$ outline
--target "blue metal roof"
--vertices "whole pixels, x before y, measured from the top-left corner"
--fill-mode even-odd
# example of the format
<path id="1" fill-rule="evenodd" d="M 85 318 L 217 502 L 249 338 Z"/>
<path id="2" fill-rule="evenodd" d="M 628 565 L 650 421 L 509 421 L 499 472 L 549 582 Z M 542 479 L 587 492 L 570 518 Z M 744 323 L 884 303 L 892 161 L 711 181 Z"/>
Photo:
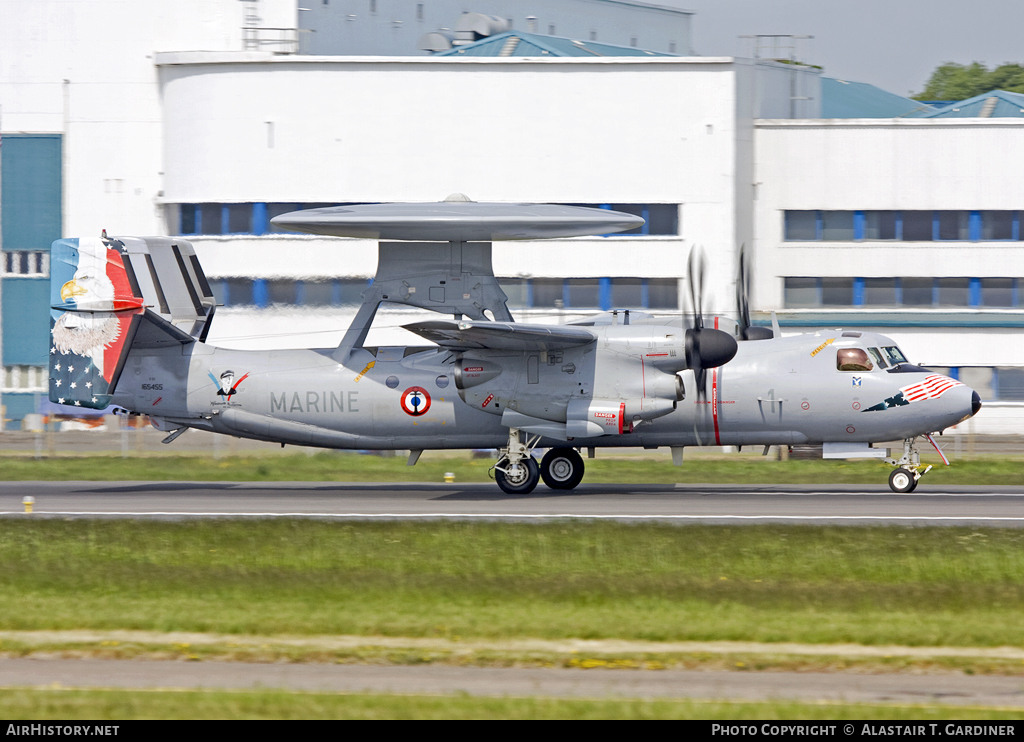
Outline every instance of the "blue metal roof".
<path id="1" fill-rule="evenodd" d="M 857 118 L 892 118 L 927 113 L 935 109 L 920 102 L 891 93 L 869 84 L 821 77 L 821 94 L 822 98 L 821 117 L 828 119 Z"/>
<path id="2" fill-rule="evenodd" d="M 456 47 L 433 55 L 440 56 L 517 57 L 535 57 L 539 56 L 570 57 L 647 56 L 679 56 L 673 54 L 591 41 L 574 40 L 567 38 L 528 33 L 520 31 L 509 31 Z"/>
<path id="3" fill-rule="evenodd" d="M 1000 90 L 995 90 L 967 99 L 949 104 L 929 113 L 921 114 L 923 118 L 969 117 L 973 118 L 1006 117 L 1024 117 L 1024 94 Z"/>

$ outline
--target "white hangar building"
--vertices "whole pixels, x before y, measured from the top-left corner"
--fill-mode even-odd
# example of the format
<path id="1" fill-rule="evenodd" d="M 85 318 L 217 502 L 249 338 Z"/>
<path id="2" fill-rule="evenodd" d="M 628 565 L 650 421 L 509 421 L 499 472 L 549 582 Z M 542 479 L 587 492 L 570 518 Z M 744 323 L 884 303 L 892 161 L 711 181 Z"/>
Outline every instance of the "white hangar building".
<path id="1" fill-rule="evenodd" d="M 192 240 L 221 302 L 209 339 L 232 347 L 328 347 L 338 342 L 375 267 L 376 249 L 371 241 L 282 233 L 269 221 L 290 210 L 340 203 L 440 200 L 457 191 L 479 201 L 568 203 L 601 206 L 644 215 L 648 224 L 637 234 L 495 245 L 494 265 L 517 317 L 553 321 L 613 307 L 678 312 L 689 250 L 699 244 L 708 252 L 712 313 L 733 313 L 738 246 L 753 255 L 753 304 L 762 323 L 775 310 L 786 333 L 838 326 L 879 330 L 896 338 L 913 362 L 947 369 L 979 390 L 986 401 L 976 432 L 1016 432 L 1024 415 L 1024 228 L 1024 192 L 1017 182 L 1024 169 L 1024 118 L 822 118 L 821 70 L 806 65 L 723 57 L 688 56 L 601 40 L 533 34 L 513 18 L 513 30 L 433 55 L 365 56 L 293 53 L 299 45 L 253 44 L 251 39 L 300 38 L 301 14 L 295 2 L 223 0 L 133 3 L 81 1 L 70 18 L 57 13 L 65 3 L 38 0 L 0 28 L 0 45 L 18 52 L 0 63 L 5 206 L 19 168 L 8 165 L 8 143 L 37 134 L 59 137 L 60 234 L 177 234 Z M 46 245 L 7 244 L 9 214 L 2 213 L 6 251 L 26 255 L 7 260 L 8 281 L 31 263 L 42 280 Z M 406 312 L 380 313 L 370 342 L 405 342 Z M 9 364 L 6 338 L 4 398 L 32 393 L 30 363 Z M 50 24 L 35 36 L 17 33 L 34 15 L 51 11 Z M 114 24 L 124 46 L 96 44 Z M 688 18 L 678 48 L 690 50 Z M 651 5 L 617 2 L 645 13 Z M 263 20 L 252 26 L 253 5 Z"/>

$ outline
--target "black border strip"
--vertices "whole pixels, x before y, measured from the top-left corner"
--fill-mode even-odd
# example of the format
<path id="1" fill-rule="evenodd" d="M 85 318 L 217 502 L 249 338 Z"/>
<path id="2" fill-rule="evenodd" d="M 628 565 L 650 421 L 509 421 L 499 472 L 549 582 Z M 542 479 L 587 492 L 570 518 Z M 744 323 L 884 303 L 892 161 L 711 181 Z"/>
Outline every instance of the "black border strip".
<path id="1" fill-rule="evenodd" d="M 158 302 L 160 307 L 161 314 L 169 315 L 170 313 L 163 290 L 156 271 L 151 255 L 147 253 L 145 257 L 149 272 L 157 293 Z"/>
<path id="2" fill-rule="evenodd" d="M 189 255 L 190 261 L 195 272 L 200 288 L 203 293 L 204 297 L 213 298 L 213 294 L 207 279 L 202 269 L 197 256 L 194 254 Z"/>
<path id="3" fill-rule="evenodd" d="M 135 298 L 142 299 L 144 298 L 129 254 L 121 252 L 120 257 L 123 265 L 131 288 Z"/>
<path id="4" fill-rule="evenodd" d="M 178 245 L 173 243 L 172 250 L 177 262 L 183 279 L 190 298 L 193 304 L 195 311 L 198 316 L 202 316 L 206 313 L 197 293 L 191 277 L 189 274 Z"/>

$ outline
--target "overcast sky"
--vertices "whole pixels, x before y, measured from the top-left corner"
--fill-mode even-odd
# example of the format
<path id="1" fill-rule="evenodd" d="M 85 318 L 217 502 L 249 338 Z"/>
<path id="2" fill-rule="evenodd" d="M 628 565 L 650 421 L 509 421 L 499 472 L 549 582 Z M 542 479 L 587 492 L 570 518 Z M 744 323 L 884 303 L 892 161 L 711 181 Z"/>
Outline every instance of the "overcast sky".
<path id="1" fill-rule="evenodd" d="M 946 61 L 965 63 L 979 61 L 993 67 L 1008 61 L 1024 63 L 1024 0 L 805 0 L 646 0 L 658 4 L 695 10 L 692 40 L 699 55 L 752 56 L 752 41 L 737 36 L 760 34 L 812 35 L 814 39 L 799 42 L 801 60 L 823 66 L 826 76 L 870 83 L 901 95 L 921 92 L 934 68 Z"/>

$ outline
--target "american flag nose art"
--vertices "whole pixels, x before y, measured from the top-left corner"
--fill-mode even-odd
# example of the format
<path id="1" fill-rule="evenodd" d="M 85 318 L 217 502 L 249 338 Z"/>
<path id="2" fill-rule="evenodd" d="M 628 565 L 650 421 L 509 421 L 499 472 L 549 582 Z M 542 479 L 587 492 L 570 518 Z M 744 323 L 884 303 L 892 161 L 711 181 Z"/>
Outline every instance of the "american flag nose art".
<path id="1" fill-rule="evenodd" d="M 950 389 L 964 384 L 949 377 L 938 375 L 929 375 L 922 382 L 905 387 L 900 390 L 909 402 L 931 399 L 937 399 Z"/>

